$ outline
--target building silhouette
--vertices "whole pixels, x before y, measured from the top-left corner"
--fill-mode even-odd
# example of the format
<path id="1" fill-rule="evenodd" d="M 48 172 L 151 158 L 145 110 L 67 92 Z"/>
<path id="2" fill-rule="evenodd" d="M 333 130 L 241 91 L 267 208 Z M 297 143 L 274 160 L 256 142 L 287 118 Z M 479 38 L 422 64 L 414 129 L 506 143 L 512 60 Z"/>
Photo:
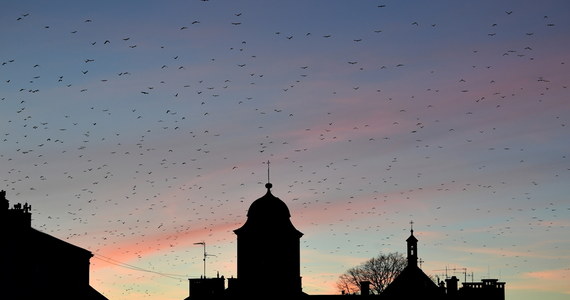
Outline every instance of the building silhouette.
<path id="1" fill-rule="evenodd" d="M 407 258 L 408 264 L 394 280 L 393 282 L 388 285 L 381 295 L 387 299 L 438 299 L 442 294 L 442 292 L 436 283 L 424 273 L 418 265 L 418 248 L 417 246 L 418 240 L 413 234 L 413 228 L 411 228 L 410 235 L 406 241 L 407 243 Z"/>
<path id="2" fill-rule="evenodd" d="M 418 242 L 412 227 L 407 242 L 407 265 L 393 281 L 378 295 L 370 295 L 370 281 L 360 281 L 360 295 L 337 294 L 333 295 L 308 295 L 302 291 L 302 278 L 300 272 L 300 238 L 304 235 L 292 225 L 290 212 L 285 202 L 271 194 L 272 183 L 266 183 L 266 194 L 251 203 L 247 213 L 247 219 L 241 227 L 234 230 L 237 238 L 237 278 L 227 278 L 223 277 L 207 278 L 204 269 L 204 277 L 189 279 L 189 296 L 184 300 L 272 297 L 293 299 L 310 297 L 324 299 L 353 296 L 366 296 L 389 300 L 395 299 L 454 300 L 505 300 L 505 282 L 500 282 L 496 279 L 483 279 L 479 282 L 463 282 L 460 288 L 457 277 L 453 276 L 437 284 L 418 267 Z M 6 299 L 64 299 L 106 300 L 108 299 L 89 285 L 90 258 L 94 255 L 89 251 L 32 228 L 31 223 L 31 205 L 18 203 L 11 207 L 3 189 L 0 193 L 0 223 L 3 242 L 1 248 L 0 294 Z M 204 264 L 206 259 L 205 243 L 201 242 L 204 246 Z"/>
<path id="3" fill-rule="evenodd" d="M 190 279 L 190 294 L 189 298 L 193 299 L 220 295 L 240 297 L 246 297 L 252 295 L 268 295 L 277 294 L 283 297 L 296 297 L 305 295 L 302 290 L 302 279 L 300 273 L 300 239 L 303 234 L 295 228 L 290 219 L 291 215 L 287 205 L 280 199 L 274 196 L 271 192 L 272 184 L 268 182 L 265 186 L 267 190 L 265 195 L 252 202 L 248 210 L 246 222 L 239 228 L 233 231 L 237 237 L 237 278 L 228 278 L 228 289 L 223 292 L 223 277 Z"/>
<path id="4" fill-rule="evenodd" d="M 410 236 L 406 239 L 407 247 L 407 258 L 408 264 L 394 280 L 380 295 L 382 299 L 390 300 L 395 299 L 456 300 L 505 300 L 505 282 L 499 282 L 498 279 L 482 279 L 481 282 L 463 282 L 461 288 L 457 288 L 459 279 L 455 276 L 445 279 L 437 284 L 427 275 L 421 269 L 418 265 L 418 240 L 413 234 L 413 228 L 410 228 Z"/>
<path id="5" fill-rule="evenodd" d="M 463 282 L 462 287 L 458 287 L 459 280 L 454 276 L 436 284 L 418 265 L 418 240 L 414 235 L 413 227 L 410 231 L 410 236 L 406 239 L 407 251 L 407 265 L 380 295 L 370 295 L 370 281 L 360 281 L 360 295 L 339 294 L 329 295 L 308 295 L 302 291 L 302 283 L 300 273 L 300 239 L 303 234 L 295 228 L 290 219 L 291 215 L 286 203 L 271 193 L 272 183 L 266 183 L 267 193 L 251 203 L 247 215 L 247 219 L 243 226 L 233 231 L 237 237 L 237 278 L 227 278 L 227 289 L 224 276 L 212 278 L 189 278 L 189 296 L 184 300 L 231 298 L 245 298 L 269 296 L 286 299 L 307 298 L 326 299 L 355 296 L 364 296 L 387 300 L 400 299 L 432 300 L 504 300 L 504 282 L 500 282 L 496 279 L 484 279 L 480 282 Z"/>
<path id="6" fill-rule="evenodd" d="M 242 294 L 248 294 L 254 291 L 264 294 L 277 292 L 282 295 L 293 296 L 302 294 L 300 270 L 300 239 L 303 234 L 295 228 L 290 219 L 291 215 L 287 206 L 282 200 L 272 195 L 271 190 L 272 184 L 268 182 L 265 186 L 267 190 L 266 194 L 252 203 L 247 214 L 247 220 L 244 225 L 234 231 L 237 237 L 237 293 Z"/>
<path id="7" fill-rule="evenodd" d="M 6 192 L 2 190 L 0 194 L 0 215 L 2 242 L 0 256 L 1 262 L 0 293 L 3 299 L 71 299 L 104 300 L 108 299 L 89 285 L 89 272 L 90 258 L 94 255 L 89 251 L 32 228 L 31 223 L 31 205 L 18 203 L 11 208 L 6 197 Z"/>
<path id="8" fill-rule="evenodd" d="M 446 290 L 445 299 L 470 300 L 486 299 L 485 300 L 505 300 L 505 282 L 499 282 L 498 279 L 483 279 L 479 282 L 463 282 L 461 287 L 458 290 L 458 279 L 454 276 L 445 280 L 447 287 L 446 289 L 442 283 L 439 285 Z"/>

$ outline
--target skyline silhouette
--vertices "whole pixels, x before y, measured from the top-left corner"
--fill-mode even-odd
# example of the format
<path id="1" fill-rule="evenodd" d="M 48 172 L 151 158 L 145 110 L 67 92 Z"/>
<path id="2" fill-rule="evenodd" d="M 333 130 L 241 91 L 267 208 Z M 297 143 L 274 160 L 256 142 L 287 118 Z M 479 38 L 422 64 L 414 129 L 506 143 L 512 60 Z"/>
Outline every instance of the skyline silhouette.
<path id="1" fill-rule="evenodd" d="M 117 300 L 186 298 L 189 278 L 215 277 L 218 273 L 237 278 L 237 241 L 233 231 L 245 222 L 249 202 L 257 198 L 266 181 L 267 160 L 271 163 L 272 192 L 286 203 L 291 213 L 291 221 L 303 234 L 299 244 L 303 291 L 309 294 L 337 294 L 335 283 L 341 273 L 380 253 L 400 252 L 410 219 L 419 224 L 414 234 L 422 239 L 419 263 L 426 274 L 481 278 L 499 278 L 507 283 L 507 299 L 567 299 L 570 258 L 566 252 L 570 246 L 569 161 L 569 105 L 570 5 L 567 1 L 478 1 L 474 4 L 454 1 L 283 1 L 265 2 L 216 0 L 132 1 L 63 2 L 7 0 L 0 15 L 0 185 L 12 201 L 31 204 L 35 229 L 91 251 L 90 284 L 107 298 Z M 204 269 L 204 246 L 206 242 L 208 255 Z"/>
<path id="2" fill-rule="evenodd" d="M 356 294 L 342 289 L 340 294 L 310 295 L 302 291 L 302 277 L 300 271 L 300 238 L 304 235 L 291 224 L 291 215 L 286 204 L 271 193 L 272 184 L 268 182 L 265 186 L 267 193 L 250 204 L 245 222 L 240 228 L 233 230 L 237 238 L 237 263 L 238 277 L 225 278 L 218 273 L 216 277 L 207 277 L 206 268 L 206 242 L 193 243 L 203 247 L 204 274 L 197 278 L 189 278 L 189 296 L 184 300 L 201 299 L 238 299 L 278 294 L 283 299 L 295 299 L 316 296 L 322 299 Z M 32 225 L 31 205 L 18 203 L 11 205 L 2 189 L 0 193 L 3 246 L 1 254 L 3 270 L 2 275 L 2 295 L 12 298 L 21 299 L 50 298 L 107 300 L 104 296 L 90 286 L 90 260 L 94 255 L 89 251 L 37 230 Z M 375 273 L 370 277 L 362 277 L 356 282 L 360 296 L 379 296 L 383 299 L 395 299 L 410 298 L 430 300 L 465 300 L 476 299 L 505 300 L 505 282 L 500 282 L 496 279 L 483 279 L 478 282 L 464 280 L 459 288 L 457 276 L 431 278 L 421 270 L 422 259 L 418 260 L 418 239 L 414 236 L 413 221 L 410 221 L 410 236 L 406 239 L 407 265 L 400 270 L 384 270 L 375 268 L 373 272 L 392 272 L 392 279 L 384 282 L 385 288 L 378 290 L 374 276 L 383 276 Z M 370 284 L 377 292 L 371 293 Z M 268 177 L 269 181 L 269 164 L 268 160 Z"/>

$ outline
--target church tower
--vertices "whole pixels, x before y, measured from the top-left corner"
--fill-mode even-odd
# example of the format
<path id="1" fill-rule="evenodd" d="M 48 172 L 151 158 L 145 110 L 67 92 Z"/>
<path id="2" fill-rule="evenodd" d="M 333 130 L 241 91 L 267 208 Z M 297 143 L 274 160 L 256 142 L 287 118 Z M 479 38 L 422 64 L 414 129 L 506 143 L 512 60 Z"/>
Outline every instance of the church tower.
<path id="1" fill-rule="evenodd" d="M 386 288 L 382 293 L 382 299 L 388 300 L 411 299 L 443 299 L 439 288 L 421 269 L 418 265 L 418 261 L 417 246 L 418 240 L 413 233 L 413 222 L 412 220 L 410 229 L 411 235 L 406 239 L 407 245 L 407 256 L 408 264 L 392 282 Z"/>
<path id="2" fill-rule="evenodd" d="M 283 296 L 296 296 L 302 294 L 300 270 L 300 239 L 303 234 L 294 227 L 290 219 L 291 215 L 286 204 L 271 193 L 272 184 L 268 182 L 265 186 L 267 190 L 266 194 L 253 202 L 249 208 L 245 225 L 233 231 L 237 236 L 237 280 L 234 292 L 240 295 L 260 295 L 271 294 Z"/>
<path id="3" fill-rule="evenodd" d="M 411 267 L 417 267 L 418 260 L 417 251 L 417 244 L 418 240 L 417 239 L 413 234 L 413 221 L 410 223 L 411 227 L 410 231 L 411 233 L 410 237 L 406 240 L 407 244 L 407 254 L 408 266 Z"/>

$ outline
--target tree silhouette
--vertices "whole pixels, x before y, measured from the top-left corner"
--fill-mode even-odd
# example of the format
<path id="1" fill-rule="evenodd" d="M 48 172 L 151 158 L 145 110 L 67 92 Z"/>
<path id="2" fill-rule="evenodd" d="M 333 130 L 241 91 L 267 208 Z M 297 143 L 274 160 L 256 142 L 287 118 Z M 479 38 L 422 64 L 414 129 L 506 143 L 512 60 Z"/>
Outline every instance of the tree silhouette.
<path id="1" fill-rule="evenodd" d="M 370 259 L 355 267 L 350 268 L 340 276 L 336 284 L 339 291 L 351 294 L 360 291 L 360 282 L 365 281 L 370 281 L 370 292 L 373 294 L 380 294 L 400 273 L 407 266 L 407 260 L 402 253 L 394 252 L 393 253 L 383 254 L 381 253 L 377 256 Z"/>

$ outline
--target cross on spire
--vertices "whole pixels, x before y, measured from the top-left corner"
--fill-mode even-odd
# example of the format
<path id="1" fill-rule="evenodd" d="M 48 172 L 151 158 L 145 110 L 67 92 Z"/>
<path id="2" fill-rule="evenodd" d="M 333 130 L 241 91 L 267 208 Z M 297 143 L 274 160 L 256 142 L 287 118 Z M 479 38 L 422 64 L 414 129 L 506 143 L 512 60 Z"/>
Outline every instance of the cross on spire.
<path id="1" fill-rule="evenodd" d="M 412 220 L 411 219 L 410 224 L 411 232 L 413 232 L 413 227 L 414 221 Z"/>

